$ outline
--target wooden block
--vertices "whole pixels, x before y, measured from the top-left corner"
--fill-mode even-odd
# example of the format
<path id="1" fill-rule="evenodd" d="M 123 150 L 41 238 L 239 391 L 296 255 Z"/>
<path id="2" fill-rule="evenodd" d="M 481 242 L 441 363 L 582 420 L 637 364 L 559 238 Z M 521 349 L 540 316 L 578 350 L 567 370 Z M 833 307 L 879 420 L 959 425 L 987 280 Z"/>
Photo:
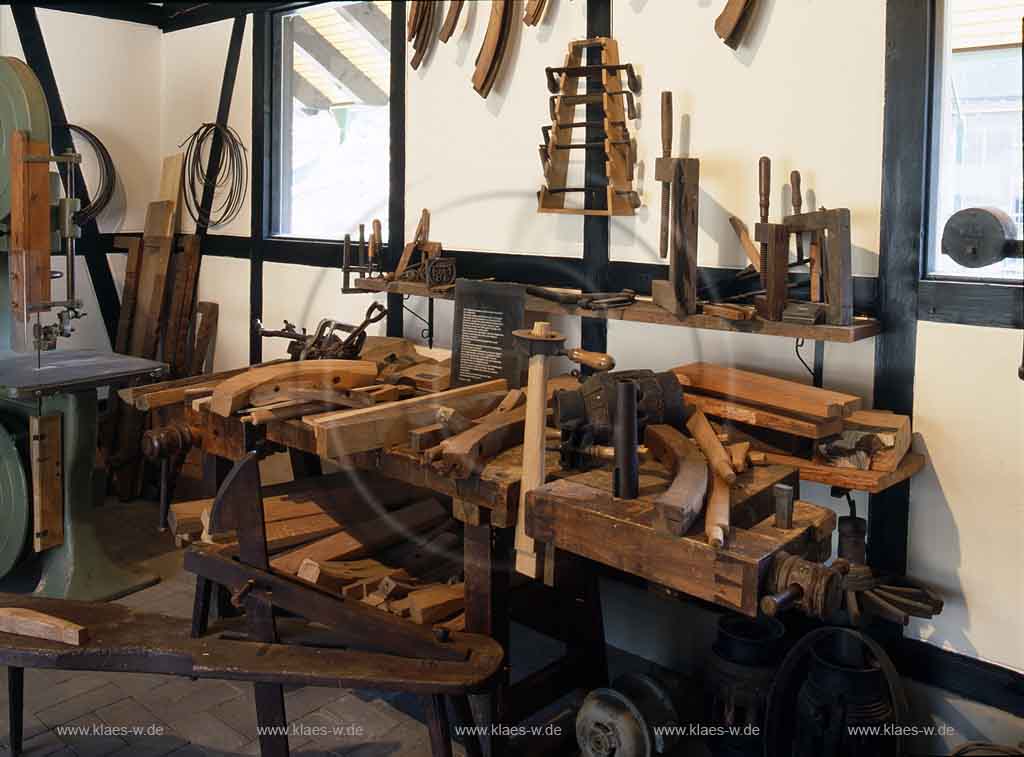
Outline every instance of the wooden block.
<path id="1" fill-rule="evenodd" d="M 699 362 L 673 368 L 673 372 L 685 389 L 729 399 L 735 399 L 755 405 L 772 408 L 801 415 L 824 419 L 844 417 L 861 408 L 862 398 L 761 374 L 708 363 Z"/>
<path id="2" fill-rule="evenodd" d="M 774 430 L 806 438 L 818 439 L 837 434 L 842 430 L 843 420 L 839 418 L 828 418 L 824 419 L 781 414 L 770 410 L 725 399 L 687 392 L 684 396 L 687 403 L 692 404 L 709 416 Z"/>
<path id="3" fill-rule="evenodd" d="M 871 460 L 871 470 L 891 472 L 896 471 L 904 457 L 910 449 L 912 438 L 911 421 L 909 417 L 885 411 L 871 410 L 858 410 L 844 420 L 845 427 L 860 430 L 878 430 L 891 432 L 894 437 L 894 446 L 875 453 Z"/>
<path id="4" fill-rule="evenodd" d="M 377 519 L 359 524 L 347 525 L 347 530 L 281 555 L 271 560 L 271 566 L 276 570 L 296 575 L 304 560 L 312 560 L 316 562 L 350 560 L 362 557 L 373 551 L 399 542 L 407 538 L 409 534 L 428 529 L 446 519 L 449 515 L 436 499 L 427 499 Z"/>
<path id="5" fill-rule="evenodd" d="M 36 553 L 64 544 L 64 479 L 62 461 L 62 416 L 58 415 L 31 416 L 29 420 L 31 471 L 33 498 L 33 548 Z"/>
<path id="6" fill-rule="evenodd" d="M 28 162 L 25 158 L 50 155 L 50 147 L 47 142 L 31 140 L 27 131 L 10 130 L 10 195 L 11 199 L 9 272 L 12 324 L 11 329 L 30 320 L 29 306 L 51 300 L 50 258 L 51 254 L 49 189 L 49 165 L 45 162 Z M 25 347 L 31 348 L 31 335 Z"/>
<path id="7" fill-rule="evenodd" d="M 408 595 L 410 616 L 413 621 L 418 624 L 432 624 L 445 618 L 463 609 L 465 602 L 465 585 L 461 583 L 453 585 L 440 585 L 429 587 L 412 592 Z"/>
<path id="8" fill-rule="evenodd" d="M 676 536 L 683 536 L 702 513 L 708 485 L 708 466 L 705 459 L 692 441 L 686 438 L 676 428 L 662 424 L 652 424 L 647 427 L 645 433 L 645 443 L 653 456 L 672 471 L 674 478 L 668 490 L 659 495 L 655 502 L 658 517 L 656 521 L 660 530 Z"/>
<path id="9" fill-rule="evenodd" d="M 508 392 L 507 380 L 500 379 L 372 407 L 338 412 L 304 419 L 315 431 L 318 455 L 333 458 L 406 443 L 411 429 L 434 423 L 436 411 L 439 407 L 450 407 L 471 417 L 480 415 L 495 407 Z"/>
<path id="10" fill-rule="evenodd" d="M 452 499 L 453 511 L 453 517 L 457 520 L 468 525 L 480 525 L 481 521 L 480 514 L 480 507 L 462 498 L 456 497 Z"/>
<path id="11" fill-rule="evenodd" d="M 398 376 L 398 381 L 402 383 L 408 383 L 423 391 L 434 392 L 444 391 L 448 389 L 450 384 L 450 366 L 439 363 L 420 363 L 404 370 Z"/>
<path id="12" fill-rule="evenodd" d="M 0 633 L 6 633 L 53 641 L 76 646 L 80 646 L 88 642 L 89 636 L 87 628 L 63 619 L 26 608 L 2 607 L 0 611 Z"/>
<path id="13" fill-rule="evenodd" d="M 269 366 L 262 366 L 232 377 L 220 383 L 214 393 L 210 411 L 224 417 L 251 404 L 254 393 L 261 397 L 260 404 L 265 404 L 274 400 L 274 396 L 287 387 L 334 388 L 348 389 L 374 384 L 377 374 L 376 364 L 370 361 L 330 360 L 290 362 Z"/>
<path id="14" fill-rule="evenodd" d="M 741 442 L 736 444 L 730 445 L 727 449 L 731 459 L 733 469 L 738 473 L 743 472 L 747 466 L 747 457 L 750 447 L 750 442 Z"/>

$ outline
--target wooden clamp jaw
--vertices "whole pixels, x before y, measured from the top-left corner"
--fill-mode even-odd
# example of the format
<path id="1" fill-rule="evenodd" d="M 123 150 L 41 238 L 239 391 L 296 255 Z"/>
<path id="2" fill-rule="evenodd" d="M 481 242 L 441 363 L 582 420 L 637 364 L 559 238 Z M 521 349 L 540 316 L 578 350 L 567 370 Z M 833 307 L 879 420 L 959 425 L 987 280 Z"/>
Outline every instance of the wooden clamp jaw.
<path id="1" fill-rule="evenodd" d="M 816 279 L 820 274 L 825 305 L 825 321 L 830 325 L 850 326 L 853 322 L 853 301 L 851 223 L 850 212 L 848 208 L 823 209 L 783 217 L 783 224 L 789 232 L 795 234 L 812 233 L 811 256 L 812 300 L 816 301 L 813 295 Z"/>
<path id="2" fill-rule="evenodd" d="M 655 166 L 655 181 L 669 183 L 671 214 L 661 222 L 669 221 L 671 232 L 669 267 L 669 279 L 652 281 L 652 293 L 655 304 L 679 317 L 695 313 L 697 309 L 697 260 L 699 181 L 699 160 L 694 158 L 658 157 Z"/>

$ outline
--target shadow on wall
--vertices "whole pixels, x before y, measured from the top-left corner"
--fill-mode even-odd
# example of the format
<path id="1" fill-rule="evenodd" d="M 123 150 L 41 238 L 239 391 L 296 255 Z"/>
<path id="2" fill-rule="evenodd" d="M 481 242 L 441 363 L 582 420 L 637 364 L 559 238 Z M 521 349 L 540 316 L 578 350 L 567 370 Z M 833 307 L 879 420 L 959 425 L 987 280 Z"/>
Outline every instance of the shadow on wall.
<path id="1" fill-rule="evenodd" d="M 959 577 L 962 557 L 958 526 L 928 451 L 927 444 L 920 434 L 914 434 L 914 450 L 925 455 L 929 463 L 915 478 L 915 490 L 929 492 L 926 502 L 923 497 L 911 498 L 911 523 L 909 539 L 926 538 L 928 551 L 932 556 L 927 566 L 919 566 L 918 570 L 926 571 L 929 577 L 929 586 L 941 596 L 945 604 L 942 614 L 941 632 L 933 622 L 926 620 L 912 620 L 908 635 L 971 657 L 979 657 L 967 634 L 970 628 L 970 612 L 965 600 L 962 582 Z M 914 528 L 914 520 L 927 519 L 927 529 Z"/>

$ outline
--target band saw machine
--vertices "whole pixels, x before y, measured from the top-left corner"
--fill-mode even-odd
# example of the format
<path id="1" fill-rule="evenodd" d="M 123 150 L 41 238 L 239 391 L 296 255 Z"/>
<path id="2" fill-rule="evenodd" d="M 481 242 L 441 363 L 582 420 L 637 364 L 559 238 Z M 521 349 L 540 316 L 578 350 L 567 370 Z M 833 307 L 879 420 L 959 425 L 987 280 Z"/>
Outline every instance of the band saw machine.
<path id="1" fill-rule="evenodd" d="M 42 596 L 90 600 L 112 599 L 154 582 L 155 578 L 130 573 L 115 565 L 105 553 L 91 519 L 95 489 L 93 482 L 98 432 L 98 389 L 160 374 L 165 366 L 158 362 L 101 351 L 60 348 L 59 341 L 72 335 L 74 321 L 85 316 L 76 289 L 74 261 L 76 242 L 81 233 L 76 216 L 80 204 L 75 195 L 75 167 L 81 157 L 71 150 L 59 155 L 51 154 L 50 117 L 42 87 L 29 67 L 17 58 L 1 57 L 0 68 L 0 292 L 9 304 L 0 316 L 0 591 L 32 592 Z M 63 277 L 63 299 L 55 299 L 50 285 L 62 275 L 50 269 L 53 250 L 64 253 L 67 262 Z M 64 166 L 66 192 L 51 165 Z"/>

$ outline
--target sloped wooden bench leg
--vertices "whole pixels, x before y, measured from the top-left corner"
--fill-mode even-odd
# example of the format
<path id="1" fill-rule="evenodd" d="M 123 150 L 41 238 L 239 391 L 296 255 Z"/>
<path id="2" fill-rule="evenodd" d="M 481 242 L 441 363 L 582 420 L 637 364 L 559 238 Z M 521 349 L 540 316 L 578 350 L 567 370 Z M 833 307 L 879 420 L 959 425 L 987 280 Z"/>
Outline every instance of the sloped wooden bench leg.
<path id="1" fill-rule="evenodd" d="M 468 696 L 457 696 L 450 697 L 455 715 L 459 725 L 467 729 L 475 729 L 476 724 Z M 467 730 L 464 746 L 468 757 L 484 757 L 481 737 L 472 731 Z"/>
<path id="2" fill-rule="evenodd" d="M 9 734 L 10 750 L 13 757 L 17 757 L 22 754 L 23 744 L 24 677 L 24 668 L 8 666 L 9 725 Z"/>
<path id="3" fill-rule="evenodd" d="M 430 740 L 432 757 L 452 757 L 453 753 L 450 728 L 445 699 L 444 695 L 432 695 L 425 698 L 426 717 Z"/>
<path id="4" fill-rule="evenodd" d="M 259 739 L 261 757 L 289 757 L 289 746 L 287 732 L 288 727 L 285 711 L 283 687 L 279 684 L 255 683 L 254 688 L 257 719 L 260 732 Z"/>

